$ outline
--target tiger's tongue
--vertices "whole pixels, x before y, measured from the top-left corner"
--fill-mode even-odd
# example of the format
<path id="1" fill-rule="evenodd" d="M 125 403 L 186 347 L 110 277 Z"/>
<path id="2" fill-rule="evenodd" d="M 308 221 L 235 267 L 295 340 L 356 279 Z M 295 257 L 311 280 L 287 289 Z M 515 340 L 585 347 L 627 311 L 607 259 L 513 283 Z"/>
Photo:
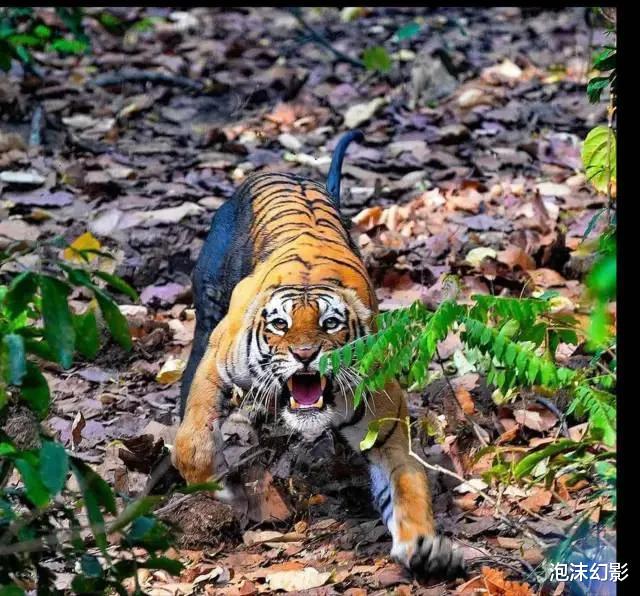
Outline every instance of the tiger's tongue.
<path id="1" fill-rule="evenodd" d="M 294 375 L 291 379 L 291 395 L 298 404 L 303 405 L 311 405 L 317 402 L 322 395 L 322 387 L 320 377 L 319 375 Z"/>

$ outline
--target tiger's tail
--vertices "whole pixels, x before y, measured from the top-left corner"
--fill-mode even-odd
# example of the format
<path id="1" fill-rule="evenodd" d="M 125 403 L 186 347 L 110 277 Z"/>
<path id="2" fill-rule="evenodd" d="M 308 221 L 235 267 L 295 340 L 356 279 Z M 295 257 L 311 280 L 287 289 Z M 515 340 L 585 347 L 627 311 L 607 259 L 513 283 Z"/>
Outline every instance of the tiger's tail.
<path id="1" fill-rule="evenodd" d="M 349 144 L 353 141 L 361 142 L 365 139 L 361 130 L 351 130 L 343 135 L 335 148 L 328 175 L 326 185 L 326 189 L 332 198 L 336 208 L 340 209 L 340 195 L 341 173 L 342 166 L 345 154 Z"/>

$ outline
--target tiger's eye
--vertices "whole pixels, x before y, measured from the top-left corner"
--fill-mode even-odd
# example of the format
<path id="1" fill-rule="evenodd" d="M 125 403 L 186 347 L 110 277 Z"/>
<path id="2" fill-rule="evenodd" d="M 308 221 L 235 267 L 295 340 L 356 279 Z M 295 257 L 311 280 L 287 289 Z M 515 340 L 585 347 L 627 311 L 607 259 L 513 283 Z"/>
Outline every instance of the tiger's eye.
<path id="1" fill-rule="evenodd" d="M 271 324 L 276 330 L 282 331 L 286 330 L 288 326 L 287 322 L 283 319 L 276 319 L 271 322 Z"/>
<path id="2" fill-rule="evenodd" d="M 336 329 L 341 323 L 342 322 L 338 319 L 334 317 L 330 317 L 324 321 L 324 325 L 325 329 L 330 330 Z"/>

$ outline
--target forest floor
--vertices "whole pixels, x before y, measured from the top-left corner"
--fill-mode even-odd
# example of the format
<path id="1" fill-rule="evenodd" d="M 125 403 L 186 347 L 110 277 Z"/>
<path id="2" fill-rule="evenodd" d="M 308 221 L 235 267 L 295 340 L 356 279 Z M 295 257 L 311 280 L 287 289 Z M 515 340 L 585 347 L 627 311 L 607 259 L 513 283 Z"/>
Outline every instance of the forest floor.
<path id="1" fill-rule="evenodd" d="M 343 204 L 385 310 L 420 300 L 435 306 L 447 291 L 446 275 L 457 275 L 462 301 L 477 293 L 519 296 L 557 290 L 559 306 L 586 323 L 582 277 L 590 262 L 580 243 L 594 214 L 606 206 L 606 198 L 592 191 L 581 172 L 580 143 L 590 128 L 606 121 L 606 104 L 590 105 L 584 90 L 593 46 L 604 43 L 603 31 L 589 29 L 582 9 L 374 9 L 351 22 L 342 22 L 338 9 L 305 9 L 305 19 L 337 49 L 357 59 L 370 45 L 385 45 L 394 61 L 385 76 L 337 60 L 328 49 L 301 37 L 305 29 L 288 11 L 270 8 L 175 10 L 112 8 L 124 21 L 147 24 L 115 37 L 87 18 L 94 51 L 82 57 L 37 56 L 44 81 L 14 70 L 0 79 L 0 171 L 26 171 L 23 183 L 0 186 L 0 246 L 14 240 L 43 240 L 61 234 L 69 243 L 88 231 L 116 258 L 95 263 L 116 272 L 141 292 L 140 303 L 123 307 L 135 338 L 134 350 L 127 354 L 111 342 L 96 361 L 46 373 L 56 397 L 48 426 L 75 453 L 94 466 L 126 497 L 141 493 L 162 446 L 157 440 L 170 444 L 177 424 L 180 362 L 187 359 L 194 327 L 190 275 L 213 214 L 248 174 L 257 170 L 287 171 L 324 181 L 333 147 L 346 128 L 360 127 L 366 140 L 350 148 L 344 165 Z M 261 476 L 263 492 L 243 515 L 221 521 L 206 508 L 190 521 L 177 553 L 188 565 L 180 578 L 150 571 L 140 580 L 148 594 L 256 594 L 283 589 L 311 594 L 442 594 L 450 592 L 534 593 L 544 556 L 542 544 L 557 541 L 587 504 L 588 486 L 511 486 L 500 489 L 499 504 L 515 526 L 495 517 L 495 507 L 451 477 L 432 477 L 438 527 L 463 547 L 471 571 L 467 582 L 419 584 L 387 557 L 391 540 L 368 502 L 366 473 L 357 458 L 328 436 L 312 447 L 290 440 Z M 419 453 L 498 496 L 498 489 L 480 480 L 493 456 L 475 457 L 484 442 L 502 446 L 504 454 L 520 454 L 563 433 L 579 438 L 585 424 L 569 425 L 530 393 L 498 406 L 454 334 L 439 346 L 442 362 L 431 365 L 435 380 L 424 394 L 409 395 L 412 417 L 437 421 L 442 437 L 415 441 Z M 414 19 L 422 26 L 416 35 L 400 41 L 393 34 Z M 561 344 L 558 356 L 566 362 L 581 357 L 575 346 Z M 61 589 L 69 584 L 72 570 L 54 566 Z M 247 438 L 235 433 L 235 447 L 244 452 Z M 38 127 L 31 123 L 36 110 L 43 116 Z M 505 578 L 531 585 L 504 586 Z"/>

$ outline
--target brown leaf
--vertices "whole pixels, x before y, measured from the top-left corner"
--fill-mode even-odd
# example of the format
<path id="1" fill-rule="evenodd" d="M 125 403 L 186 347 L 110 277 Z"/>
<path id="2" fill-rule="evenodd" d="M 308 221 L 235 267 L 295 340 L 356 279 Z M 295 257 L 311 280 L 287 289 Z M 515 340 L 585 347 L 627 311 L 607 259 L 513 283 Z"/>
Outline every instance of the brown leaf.
<path id="1" fill-rule="evenodd" d="M 542 489 L 538 489 L 530 496 L 518 503 L 523 509 L 536 513 L 540 511 L 540 509 L 549 505 L 553 497 L 551 491 Z"/>
<path id="2" fill-rule="evenodd" d="M 477 575 L 479 576 L 474 577 L 461 585 L 457 588 L 455 593 L 466 596 L 479 596 L 477 595 L 487 591 L 486 590 L 482 575 Z"/>
<path id="3" fill-rule="evenodd" d="M 391 564 L 376 572 L 374 576 L 380 586 L 384 588 L 399 584 L 407 583 L 411 583 L 411 577 L 405 568 L 397 564 Z"/>
<path id="4" fill-rule="evenodd" d="M 360 588 L 349 588 L 344 592 L 344 596 L 367 596 L 368 593 L 366 589 Z"/>
<path id="5" fill-rule="evenodd" d="M 519 409 L 513 411 L 515 420 L 520 424 L 526 427 L 539 432 L 543 432 L 548 430 L 555 426 L 558 421 L 557 417 L 553 413 L 548 410 Z"/>
<path id="6" fill-rule="evenodd" d="M 520 549 L 524 543 L 522 539 L 513 538 L 509 537 L 497 536 L 497 542 L 500 547 L 508 549 Z"/>
<path id="7" fill-rule="evenodd" d="M 272 474 L 262 466 L 254 465 L 246 473 L 245 483 L 247 487 L 248 509 L 247 514 L 249 518 L 259 523 L 268 522 L 281 522 L 289 519 L 293 512 L 283 494 L 274 484 Z M 303 538 L 300 534 L 291 533 L 298 538 L 287 538 L 287 540 L 299 540 Z"/>
<path id="8" fill-rule="evenodd" d="M 267 119 L 281 126 L 291 126 L 295 121 L 297 117 L 295 109 L 292 105 L 284 103 L 279 103 L 271 113 L 266 116 Z"/>
<path id="9" fill-rule="evenodd" d="M 82 431 L 86 425 L 86 421 L 81 411 L 78 411 L 73 421 L 71 428 L 72 450 L 75 450 L 78 446 L 82 439 Z"/>
<path id="10" fill-rule="evenodd" d="M 536 548 L 529 548 L 524 550 L 522 556 L 524 560 L 534 566 L 539 565 L 545 558 L 543 553 L 540 549 Z"/>
<path id="11" fill-rule="evenodd" d="M 535 285 L 544 288 L 563 286 L 567 283 L 564 277 L 554 270 L 545 268 L 542 268 L 528 271 L 528 273 Z"/>
<path id="12" fill-rule="evenodd" d="M 485 588 L 491 596 L 535 596 L 534 592 L 529 585 L 529 584 L 506 580 L 504 573 L 500 570 L 491 568 L 484 566 L 481 570 L 484 582 Z"/>
<path id="13" fill-rule="evenodd" d="M 366 208 L 352 218 L 352 220 L 362 231 L 368 231 L 378 225 L 383 213 L 383 209 L 379 206 L 375 206 Z"/>
<path id="14" fill-rule="evenodd" d="M 568 430 L 569 435 L 572 440 L 577 442 L 581 440 L 584 436 L 588 428 L 588 423 L 586 422 L 570 427 Z"/>
<path id="15" fill-rule="evenodd" d="M 455 498 L 454 501 L 458 507 L 464 511 L 472 511 L 476 509 L 476 502 L 479 496 L 475 493 L 468 493 L 460 497 Z"/>
<path id="16" fill-rule="evenodd" d="M 535 269 L 536 265 L 535 260 L 520 247 L 514 245 L 510 245 L 497 254 L 497 260 L 508 265 L 512 268 L 518 266 L 524 270 L 530 270 Z"/>
<path id="17" fill-rule="evenodd" d="M 267 581 L 272 590 L 296 591 L 309 590 L 324 585 L 331 576 L 331 572 L 318 572 L 314 567 L 306 567 L 302 570 L 280 571 L 270 573 L 267 577 Z"/>
<path id="18" fill-rule="evenodd" d="M 475 409 L 474 402 L 471 393 L 466 389 L 462 387 L 458 387 L 455 392 L 455 396 L 458 402 L 464 413 L 470 415 L 474 413 Z"/>
<path id="19" fill-rule="evenodd" d="M 519 426 L 515 423 L 511 428 L 502 433 L 495 441 L 495 444 L 498 445 L 508 442 L 512 441 L 518 436 Z M 510 418 L 505 420 L 511 420 Z"/>
<path id="20" fill-rule="evenodd" d="M 257 531 L 253 531 L 249 530 L 243 534 L 243 541 L 246 546 L 251 546 L 255 544 L 299 541 L 304 539 L 304 536 L 293 532 L 287 533 L 285 534 L 281 532 L 271 530 Z"/>

